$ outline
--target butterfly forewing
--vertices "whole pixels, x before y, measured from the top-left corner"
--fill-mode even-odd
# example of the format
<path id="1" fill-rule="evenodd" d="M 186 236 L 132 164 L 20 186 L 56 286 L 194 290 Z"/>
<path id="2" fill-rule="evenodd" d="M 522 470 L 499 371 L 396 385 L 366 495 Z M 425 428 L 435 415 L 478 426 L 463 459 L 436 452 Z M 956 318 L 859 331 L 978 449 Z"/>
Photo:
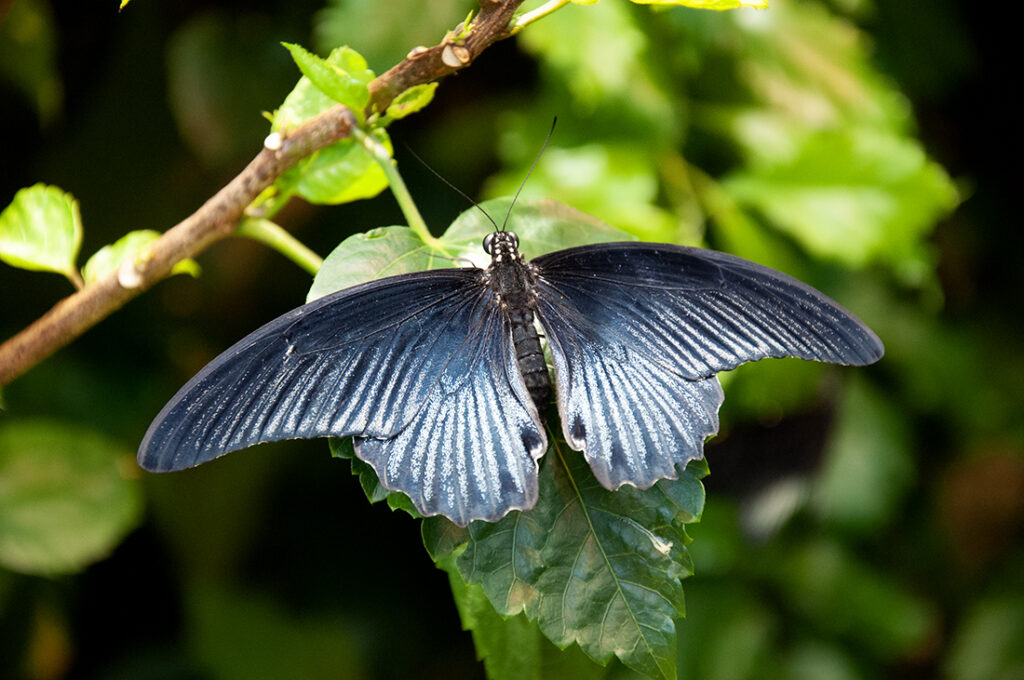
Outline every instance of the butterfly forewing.
<path id="1" fill-rule="evenodd" d="M 745 362 L 764 358 L 790 356 L 833 363 L 863 365 L 881 358 L 883 347 L 875 334 L 845 309 L 816 290 L 784 274 L 737 257 L 709 250 L 659 244 L 619 243 L 571 248 L 539 257 L 532 262 L 540 271 L 539 289 L 543 298 L 557 300 L 600 325 L 599 333 L 612 333 L 667 369 L 692 378 L 705 378 Z"/>
<path id="2" fill-rule="evenodd" d="M 399 276 L 363 284 L 314 301 L 265 325 L 222 354 L 185 385 L 156 418 L 140 447 L 139 463 L 154 472 L 182 469 L 257 443 L 299 437 L 360 435 L 382 438 L 394 437 L 427 409 L 436 407 L 438 394 L 478 390 L 478 364 L 465 359 L 465 347 L 493 341 L 496 306 L 480 304 L 486 290 L 480 283 L 480 270 L 448 269 Z M 533 417 L 529 400 L 511 392 L 521 386 L 506 380 L 493 386 L 501 401 L 516 414 L 516 424 Z M 518 429 L 494 435 L 524 438 Z M 541 439 L 540 427 L 535 424 L 528 438 Z"/>

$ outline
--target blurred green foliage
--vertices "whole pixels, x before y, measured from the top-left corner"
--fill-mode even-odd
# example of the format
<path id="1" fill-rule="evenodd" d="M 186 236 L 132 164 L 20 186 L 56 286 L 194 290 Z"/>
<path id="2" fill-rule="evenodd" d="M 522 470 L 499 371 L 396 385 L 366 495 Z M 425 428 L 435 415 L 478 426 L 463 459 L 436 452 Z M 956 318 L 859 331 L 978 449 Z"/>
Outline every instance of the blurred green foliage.
<path id="1" fill-rule="evenodd" d="M 747 366 L 726 378 L 722 433 L 708 445 L 707 501 L 699 524 L 687 524 L 694 575 L 684 580 L 686 618 L 676 620 L 679 678 L 1018 678 L 1024 673 L 1024 393 L 1024 353 L 1019 342 L 1019 280 L 1010 264 L 1021 239 L 1005 226 L 1010 173 L 1001 167 L 1015 129 L 998 98 L 1008 85 L 986 68 L 1012 40 L 988 39 L 1000 17 L 947 2 L 776 0 L 768 11 L 707 12 L 606 1 L 563 8 L 494 47 L 432 94 L 410 93 L 410 106 L 430 105 L 378 133 L 406 141 L 452 182 L 476 197 L 509 195 L 518 187 L 555 114 L 559 129 L 522 194 L 528 199 L 552 198 L 642 238 L 718 247 L 797 275 L 854 309 L 887 343 L 887 356 L 879 366 L 857 372 L 785 360 Z M 303 300 L 311 281 L 300 269 L 241 239 L 205 252 L 202 276 L 170 279 L 4 390 L 0 427 L 0 675 L 25 678 L 451 677 L 634 677 L 624 664 L 595 665 L 580 649 L 521 615 L 501 620 L 484 586 L 465 581 L 454 552 L 436 569 L 419 544 L 419 521 L 369 505 L 345 462 L 331 463 L 323 442 L 291 442 L 252 450 L 179 475 L 138 478 L 128 459 L 153 415 L 183 381 L 235 339 Z M 8 142 L 0 222 L 0 337 L 10 336 L 71 290 L 67 280 L 19 269 L 22 208 L 53 213 L 16 192 L 41 182 L 61 187 L 65 218 L 44 220 L 65 245 L 28 257 L 38 267 L 77 277 L 79 238 L 84 252 L 138 252 L 121 238 L 137 229 L 164 229 L 196 209 L 257 151 L 269 128 L 260 112 L 276 110 L 280 128 L 296 100 L 318 98 L 318 90 L 290 96 L 298 75 L 281 42 L 315 45 L 322 55 L 346 43 L 367 59 L 345 72 L 385 71 L 415 46 L 437 43 L 473 4 L 342 0 L 248 4 L 133 2 L 120 13 L 82 4 L 16 0 L 0 11 L 0 80 Z M 359 253 L 325 270 L 342 274 L 353 263 L 381 269 L 365 248 L 394 247 L 371 228 L 404 223 L 390 196 L 318 208 L 376 194 L 385 186 L 363 150 L 348 142 L 318 156 L 278 185 L 279 198 L 297 194 L 311 201 L 273 202 L 276 221 L 324 254 L 348 237 Z M 419 207 L 437 235 L 466 205 L 398 148 L 397 157 Z M 439 557 L 457 544 L 428 521 L 423 538 Z"/>

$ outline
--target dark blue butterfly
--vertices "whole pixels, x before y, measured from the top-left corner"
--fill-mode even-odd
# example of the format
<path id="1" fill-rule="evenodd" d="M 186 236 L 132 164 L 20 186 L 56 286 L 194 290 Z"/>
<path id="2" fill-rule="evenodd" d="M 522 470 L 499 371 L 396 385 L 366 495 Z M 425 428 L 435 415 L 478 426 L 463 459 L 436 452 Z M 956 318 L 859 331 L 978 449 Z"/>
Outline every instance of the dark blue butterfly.
<path id="1" fill-rule="evenodd" d="M 357 455 L 374 467 L 384 487 L 407 494 L 423 515 L 442 514 L 461 526 L 475 519 L 496 520 L 511 510 L 532 508 L 538 493 L 538 460 L 548 448 L 542 419 L 550 399 L 551 381 L 534 321 L 539 321 L 553 358 L 557 402 L 566 442 L 584 454 L 598 480 L 609 490 L 628 483 L 645 489 L 702 454 L 703 440 L 717 431 L 722 391 L 715 374 L 761 358 L 791 356 L 839 364 L 865 365 L 877 361 L 885 351 L 878 337 L 852 314 L 816 290 L 784 274 L 731 255 L 703 249 L 648 243 L 604 243 L 560 250 L 525 262 L 513 232 L 495 231 L 483 243 L 493 262 L 487 269 L 453 268 L 399 275 L 348 288 L 309 303 L 268 323 L 216 358 L 178 392 L 152 423 L 139 449 L 139 465 L 154 472 L 184 469 L 254 444 L 291 438 L 353 435 Z"/>

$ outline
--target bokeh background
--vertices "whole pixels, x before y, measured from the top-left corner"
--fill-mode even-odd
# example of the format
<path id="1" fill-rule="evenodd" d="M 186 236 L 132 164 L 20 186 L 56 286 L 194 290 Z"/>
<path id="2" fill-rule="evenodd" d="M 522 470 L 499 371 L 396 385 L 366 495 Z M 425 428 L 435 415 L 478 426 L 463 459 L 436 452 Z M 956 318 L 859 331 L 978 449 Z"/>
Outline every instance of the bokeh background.
<path id="1" fill-rule="evenodd" d="M 524 193 L 555 198 L 647 239 L 715 246 L 783 269 L 827 291 L 867 321 L 887 343 L 887 358 L 865 371 L 782 361 L 746 366 L 727 378 L 722 433 L 706 447 L 711 473 L 704 517 L 691 531 L 696 575 L 686 580 L 687 618 L 679 622 L 680 678 L 925 678 L 1024 679 L 1024 352 L 1021 339 L 1021 236 L 1013 215 L 1020 136 L 1015 113 L 1013 22 L 992 5 L 948 0 L 775 0 L 770 11 L 655 10 L 615 0 L 595 5 L 568 7 L 491 48 L 469 68 L 443 82 L 429 108 L 390 127 L 400 167 L 427 221 L 438 234 L 467 204 L 410 157 L 405 143 L 448 180 L 478 199 L 513 192 L 557 114 L 559 129 Z M 135 468 L 133 453 L 153 415 L 187 378 L 242 335 L 304 301 L 310 277 L 278 254 L 249 241 L 229 238 L 200 256 L 201 276 L 169 278 L 5 389 L 0 414 L 0 678 L 483 678 L 441 573 L 422 550 L 417 520 L 366 501 L 346 462 L 331 459 L 324 442 L 290 442 L 237 453 L 193 471 L 154 477 Z M 280 41 L 298 42 L 321 52 L 349 43 L 381 73 L 419 44 L 434 44 L 474 6 L 464 1 L 360 0 L 226 2 L 135 0 L 118 14 L 115 1 L 0 1 L 0 205 L 36 181 L 59 186 L 79 199 L 85 227 L 81 260 L 132 229 L 166 229 L 195 210 L 258 151 L 269 125 L 260 114 L 278 106 L 299 75 Z M 323 256 L 350 233 L 404 221 L 390 194 L 331 208 L 294 201 L 277 220 Z M 11 336 L 72 290 L 67 280 L 0 264 L 0 339 Z M 629 670 L 614 664 L 589 676 L 628 677 Z"/>

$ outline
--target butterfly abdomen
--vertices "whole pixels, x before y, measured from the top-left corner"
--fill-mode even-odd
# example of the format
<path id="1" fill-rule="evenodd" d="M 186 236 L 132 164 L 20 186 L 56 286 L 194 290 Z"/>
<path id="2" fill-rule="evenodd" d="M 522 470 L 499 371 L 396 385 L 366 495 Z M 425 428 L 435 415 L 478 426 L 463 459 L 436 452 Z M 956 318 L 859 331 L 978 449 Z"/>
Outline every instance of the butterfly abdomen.
<path id="1" fill-rule="evenodd" d="M 519 371 L 541 418 L 545 415 L 551 392 L 551 383 L 546 362 L 534 322 L 534 308 L 536 304 L 535 271 L 523 258 L 518 249 L 518 238 L 513 232 L 499 231 L 488 236 L 484 241 L 484 250 L 493 257 L 485 278 L 486 283 L 496 294 L 496 299 L 509 320 Z"/>
<path id="2" fill-rule="evenodd" d="M 543 417 L 551 394 L 551 383 L 546 362 L 534 322 L 533 310 L 527 308 L 509 310 L 509 317 L 518 366 L 528 391 L 537 408 L 539 414 Z"/>

